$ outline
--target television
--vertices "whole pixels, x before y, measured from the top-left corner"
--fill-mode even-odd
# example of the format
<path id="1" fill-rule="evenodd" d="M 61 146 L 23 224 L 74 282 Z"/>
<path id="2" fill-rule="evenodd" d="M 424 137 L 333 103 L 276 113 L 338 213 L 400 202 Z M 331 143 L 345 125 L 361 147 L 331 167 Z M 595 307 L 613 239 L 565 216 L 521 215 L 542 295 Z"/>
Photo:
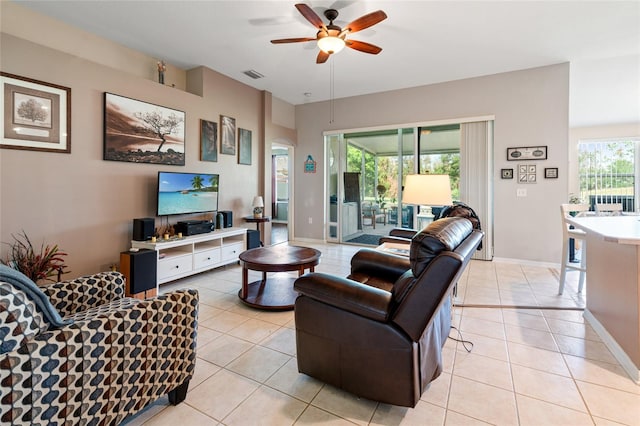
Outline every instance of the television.
<path id="1" fill-rule="evenodd" d="M 213 212 L 218 210 L 219 174 L 195 173 L 169 172 L 159 171 L 157 183 L 157 216 L 188 214 L 196 213 Z"/>

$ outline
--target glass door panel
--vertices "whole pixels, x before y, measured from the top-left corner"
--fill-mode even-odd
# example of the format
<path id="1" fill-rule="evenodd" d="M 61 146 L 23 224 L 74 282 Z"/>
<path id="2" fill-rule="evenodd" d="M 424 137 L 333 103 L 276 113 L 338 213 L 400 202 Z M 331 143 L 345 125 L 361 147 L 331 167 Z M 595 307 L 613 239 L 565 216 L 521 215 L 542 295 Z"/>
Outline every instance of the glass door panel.
<path id="1" fill-rule="evenodd" d="M 326 177 L 327 211 L 326 217 L 328 218 L 327 222 L 326 237 L 327 241 L 336 242 L 340 242 L 339 227 L 339 209 L 340 211 L 339 201 L 342 197 L 340 187 L 340 166 L 340 135 L 330 135 L 325 137 L 327 173 Z"/>

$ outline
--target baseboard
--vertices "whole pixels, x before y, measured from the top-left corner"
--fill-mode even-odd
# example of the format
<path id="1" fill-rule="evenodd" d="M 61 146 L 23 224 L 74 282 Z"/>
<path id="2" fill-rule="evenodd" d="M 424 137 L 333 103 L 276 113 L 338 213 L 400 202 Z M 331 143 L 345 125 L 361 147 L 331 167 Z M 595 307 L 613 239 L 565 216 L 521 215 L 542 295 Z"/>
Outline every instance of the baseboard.
<path id="1" fill-rule="evenodd" d="M 289 242 L 305 242 L 310 243 L 323 244 L 328 243 L 327 241 L 322 239 L 303 238 L 297 237 L 293 237 L 295 238 Z"/>
<path id="2" fill-rule="evenodd" d="M 560 263 L 545 262 L 528 260 L 522 259 L 508 258 L 494 257 L 493 260 L 495 262 L 507 263 L 523 265 L 531 266 L 546 267 L 560 269 Z"/>
<path id="3" fill-rule="evenodd" d="M 640 384 L 640 371 L 638 368 L 615 340 L 604 327 L 593 315 L 588 309 L 585 309 L 583 316 L 602 340 L 606 347 L 611 351 L 613 355 L 630 377 L 636 384 Z"/>

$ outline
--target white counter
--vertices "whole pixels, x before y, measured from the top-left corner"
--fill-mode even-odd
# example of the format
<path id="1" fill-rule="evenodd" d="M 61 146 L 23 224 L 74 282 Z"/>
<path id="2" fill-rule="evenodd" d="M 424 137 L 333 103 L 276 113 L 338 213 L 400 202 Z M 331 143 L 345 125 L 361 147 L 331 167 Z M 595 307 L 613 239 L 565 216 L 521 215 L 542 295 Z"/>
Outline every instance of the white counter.
<path id="1" fill-rule="evenodd" d="M 577 228 L 600 235 L 607 241 L 622 244 L 629 244 L 640 245 L 640 216 L 600 216 L 571 218 L 567 220 Z"/>
<path id="2" fill-rule="evenodd" d="M 569 223 L 586 232 L 587 302 L 584 316 L 625 370 L 636 382 L 640 384 L 640 216 L 606 216 L 604 217 L 583 217 L 567 219 Z"/>

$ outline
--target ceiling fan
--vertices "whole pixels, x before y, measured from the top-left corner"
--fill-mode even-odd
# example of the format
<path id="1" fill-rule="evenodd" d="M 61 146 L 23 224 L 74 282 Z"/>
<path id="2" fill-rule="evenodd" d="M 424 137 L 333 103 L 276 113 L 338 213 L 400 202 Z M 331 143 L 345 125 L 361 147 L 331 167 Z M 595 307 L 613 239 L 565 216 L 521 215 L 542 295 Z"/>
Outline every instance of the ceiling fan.
<path id="1" fill-rule="evenodd" d="M 284 39 L 270 40 L 274 44 L 303 42 L 316 41 L 320 49 L 316 61 L 318 64 L 326 62 L 330 55 L 338 52 L 346 46 L 365 53 L 374 54 L 379 54 L 383 49 L 370 43 L 355 40 L 347 39 L 348 35 L 370 27 L 378 23 L 387 18 L 387 15 L 381 10 L 369 13 L 351 22 L 342 28 L 332 23 L 338 17 L 338 11 L 335 9 L 328 9 L 324 11 L 324 16 L 329 20 L 329 24 L 325 25 L 320 17 L 307 4 L 296 4 L 295 7 L 318 31 L 315 38 L 311 37 L 290 38 Z"/>

